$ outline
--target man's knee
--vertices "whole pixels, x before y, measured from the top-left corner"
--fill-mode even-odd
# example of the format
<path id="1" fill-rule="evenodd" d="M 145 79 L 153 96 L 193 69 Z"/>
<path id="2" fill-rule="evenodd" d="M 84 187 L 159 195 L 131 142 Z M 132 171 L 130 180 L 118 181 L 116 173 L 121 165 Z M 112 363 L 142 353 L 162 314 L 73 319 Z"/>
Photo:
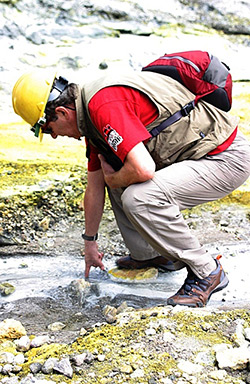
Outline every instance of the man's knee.
<path id="1" fill-rule="evenodd" d="M 143 207 L 144 206 L 145 207 L 145 189 L 143 194 L 143 189 L 141 188 L 142 184 L 133 184 L 126 188 L 121 197 L 121 198 L 123 209 L 125 213 L 134 212 Z"/>

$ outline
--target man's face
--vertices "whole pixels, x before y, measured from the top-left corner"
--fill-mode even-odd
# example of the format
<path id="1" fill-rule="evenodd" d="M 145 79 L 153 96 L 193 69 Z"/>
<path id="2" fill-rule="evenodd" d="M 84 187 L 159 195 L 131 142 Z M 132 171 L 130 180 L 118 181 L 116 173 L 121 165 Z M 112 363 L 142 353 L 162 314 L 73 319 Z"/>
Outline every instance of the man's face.
<path id="1" fill-rule="evenodd" d="M 50 133 L 52 137 L 52 138 L 56 139 L 58 135 L 59 136 L 64 136 L 71 137 L 76 139 L 80 139 L 81 135 L 77 127 L 76 111 L 75 110 L 60 106 L 56 108 L 55 113 L 56 111 L 57 120 L 53 121 L 49 121 L 46 125 L 46 128 L 45 133 Z"/>

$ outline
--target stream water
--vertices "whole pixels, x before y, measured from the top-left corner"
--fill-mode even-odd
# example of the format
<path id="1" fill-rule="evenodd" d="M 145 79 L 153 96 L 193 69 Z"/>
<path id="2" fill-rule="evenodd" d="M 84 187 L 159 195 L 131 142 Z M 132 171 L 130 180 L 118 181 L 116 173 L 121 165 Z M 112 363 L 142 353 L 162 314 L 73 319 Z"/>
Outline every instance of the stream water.
<path id="1" fill-rule="evenodd" d="M 78 254 L 70 254 L 63 252 L 54 256 L 50 255 L 34 254 L 23 255 L 18 253 L 4 256 L 0 258 L 0 281 L 12 284 L 15 288 L 15 292 L 8 296 L 1 296 L 2 303 L 11 302 L 25 298 L 40 297 L 50 297 L 57 300 L 58 288 L 64 289 L 65 295 L 63 299 L 67 301 L 67 288 L 73 282 L 84 278 L 84 258 Z M 117 296 L 124 296 L 124 300 L 131 295 L 137 297 L 134 304 L 143 306 L 148 299 L 152 302 L 164 304 L 166 298 L 176 291 L 182 283 L 186 275 L 185 269 L 180 271 L 172 272 L 164 272 L 160 271 L 156 280 L 149 282 L 142 283 L 113 281 L 107 271 L 115 266 L 115 257 L 110 257 L 105 261 L 106 271 L 102 271 L 98 269 L 92 269 L 90 274 L 89 283 L 93 289 L 87 294 L 86 299 L 83 304 L 95 305 L 102 297 L 109 297 L 111 300 Z M 249 244 L 246 240 L 236 243 L 231 243 L 220 245 L 220 252 L 223 253 L 222 264 L 229 277 L 230 283 L 226 289 L 212 296 L 210 305 L 221 306 L 245 305 L 250 303 L 249 283 L 248 282 L 249 277 L 250 257 Z M 217 245 L 210 244 L 207 248 L 211 250 L 214 255 L 216 255 Z"/>

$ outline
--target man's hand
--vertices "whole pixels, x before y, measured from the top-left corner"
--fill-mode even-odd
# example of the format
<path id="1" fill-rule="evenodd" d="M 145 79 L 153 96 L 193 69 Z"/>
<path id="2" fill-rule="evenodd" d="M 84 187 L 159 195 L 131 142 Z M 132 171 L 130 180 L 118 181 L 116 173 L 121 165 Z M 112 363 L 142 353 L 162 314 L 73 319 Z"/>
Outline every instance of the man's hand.
<path id="1" fill-rule="evenodd" d="M 90 268 L 93 267 L 98 267 L 102 270 L 106 269 L 105 268 L 103 263 L 102 262 L 103 256 L 104 256 L 103 252 L 99 252 L 97 243 L 92 241 L 85 241 L 85 278 L 89 277 Z"/>
<path id="2" fill-rule="evenodd" d="M 116 171 L 110 166 L 102 155 L 98 156 L 100 160 L 104 179 L 107 185 L 111 188 L 127 187 L 132 184 L 144 182 L 153 178 L 155 170 L 155 164 L 152 158 L 146 148 L 142 142 L 141 142 L 131 149 L 131 151 L 127 155 L 123 165 L 119 171 Z"/>
<path id="3" fill-rule="evenodd" d="M 103 155 L 99 154 L 98 156 L 101 163 L 102 171 L 103 171 L 104 179 L 106 183 L 109 187 L 112 180 L 112 176 L 114 175 L 115 171 L 110 164 L 109 165 Z"/>

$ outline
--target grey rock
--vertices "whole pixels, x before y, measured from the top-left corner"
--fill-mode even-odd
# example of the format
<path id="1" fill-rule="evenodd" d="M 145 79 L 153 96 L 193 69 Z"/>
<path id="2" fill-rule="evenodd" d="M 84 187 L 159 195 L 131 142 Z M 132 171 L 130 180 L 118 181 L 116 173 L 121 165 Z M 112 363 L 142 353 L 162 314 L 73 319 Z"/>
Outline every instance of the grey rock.
<path id="1" fill-rule="evenodd" d="M 127 302 L 125 301 L 123 302 L 122 303 L 117 309 L 117 314 L 125 312 L 128 308 Z"/>
<path id="2" fill-rule="evenodd" d="M 99 65 L 99 69 L 102 69 L 103 70 L 108 68 L 108 64 L 105 62 L 101 62 Z"/>
<path id="3" fill-rule="evenodd" d="M 37 31 L 35 32 L 34 32 L 26 38 L 29 40 L 34 44 L 39 45 L 44 44 L 46 42 L 42 35 Z"/>
<path id="4" fill-rule="evenodd" d="M 145 26 L 147 26 L 146 33 L 152 34 L 155 28 L 168 23 L 176 23 L 185 21 L 187 25 L 196 23 L 234 34 L 250 34 L 250 25 L 249 20 L 250 6 L 248 2 L 240 1 L 235 2 L 231 0 L 227 2 L 224 0 L 220 2 L 213 0 L 206 1 L 202 0 L 197 1 L 193 0 L 186 3 L 178 0 L 172 0 L 167 3 L 162 3 L 160 13 L 158 2 L 152 3 L 150 7 L 143 3 L 139 5 L 137 1 L 123 2 L 117 0 L 107 5 L 98 1 L 93 0 L 91 6 L 85 2 L 73 1 L 69 3 L 65 2 L 63 6 L 56 3 L 51 4 L 49 0 L 43 1 L 32 1 L 24 0 L 21 2 L 17 2 L 10 10 L 9 4 L 2 5 L 2 12 L 8 7 L 8 16 L 6 17 L 10 25 L 6 26 L 2 33 L 6 36 L 13 38 L 20 35 L 25 35 L 20 26 L 14 22 L 17 8 L 23 17 L 18 18 L 17 23 L 24 23 L 24 16 L 29 17 L 29 25 L 35 25 L 37 29 L 38 35 L 33 35 L 32 40 L 34 44 L 43 43 L 43 36 L 50 35 L 50 39 L 62 39 L 63 36 L 82 39 L 81 31 L 85 26 L 89 28 L 95 26 L 101 30 L 101 26 L 107 24 L 106 33 L 118 30 L 126 31 L 136 34 L 145 34 Z M 40 19 L 44 20 L 45 28 L 41 28 Z M 94 30 L 91 33 L 91 37 L 96 37 Z M 32 34 L 28 34 L 27 38 L 30 39 Z M 81 24 L 81 29 L 77 27 Z M 86 33 L 82 34 L 86 37 Z"/>
<path id="5" fill-rule="evenodd" d="M 228 373 L 224 370 L 213 370 L 215 371 L 211 371 L 209 374 L 209 378 L 210 377 L 215 380 L 223 380 L 224 378 L 227 374 Z"/>
<path id="6" fill-rule="evenodd" d="M 1 353 L 0 354 L 0 363 L 3 364 L 7 363 L 8 364 L 12 364 L 14 361 L 14 355 L 12 353 L 8 352 L 3 352 Z"/>
<path id="7" fill-rule="evenodd" d="M 235 348 L 229 348 L 225 350 L 218 351 L 216 354 L 216 358 L 220 369 L 230 368 L 234 370 L 242 370 L 247 368 L 247 364 L 249 363 L 250 359 L 250 349 L 245 346 L 241 346 L 243 347 Z"/>
<path id="8" fill-rule="evenodd" d="M 207 366 L 213 366 L 215 362 L 215 358 L 214 357 L 210 350 L 206 350 L 208 351 L 202 351 L 197 354 L 195 358 L 194 362 L 199 364 L 203 364 Z"/>
<path id="9" fill-rule="evenodd" d="M 93 354 L 89 352 L 88 353 L 87 351 L 86 356 L 84 360 L 85 363 L 89 364 L 93 362 L 94 358 Z"/>
<path id="10" fill-rule="evenodd" d="M 67 377 L 72 378 L 73 374 L 73 370 L 68 357 L 64 358 L 59 361 L 56 361 L 55 365 L 54 366 L 54 371 L 63 375 Z"/>
<path id="11" fill-rule="evenodd" d="M 43 373 L 47 374 L 51 374 L 53 371 L 55 365 L 58 361 L 58 359 L 54 358 L 50 358 L 42 365 L 42 369 L 41 369 Z"/>
<path id="12" fill-rule="evenodd" d="M 20 384 L 57 384 L 54 381 L 50 380 L 42 379 L 38 379 L 33 376 L 33 374 L 28 374 L 26 377 L 21 380 Z"/>
<path id="13" fill-rule="evenodd" d="M 23 354 L 21 353 L 19 354 L 14 356 L 14 363 L 18 365 L 19 363 L 20 365 L 23 364 L 25 362 L 25 358 Z"/>
<path id="14" fill-rule="evenodd" d="M 48 329 L 51 331 L 59 331 L 63 329 L 63 327 L 64 329 L 66 325 L 64 323 L 60 322 L 55 322 L 53 323 L 48 325 Z"/>
<path id="15" fill-rule="evenodd" d="M 180 360 L 178 363 L 178 368 L 182 371 L 190 375 L 201 372 L 203 368 L 203 366 L 199 364 L 195 364 L 189 361 L 188 361 L 181 359 Z"/>
<path id="16" fill-rule="evenodd" d="M 19 365 L 15 365 L 17 364 L 13 365 L 12 370 L 13 373 L 19 373 L 22 369 L 23 368 Z"/>
<path id="17" fill-rule="evenodd" d="M 236 325 L 235 332 L 232 337 L 234 342 L 235 342 L 236 346 L 240 347 L 241 346 L 247 346 L 248 344 L 247 340 L 245 338 L 243 324 L 244 326 L 244 320 L 240 319 L 237 319 L 235 322 Z"/>
<path id="18" fill-rule="evenodd" d="M 8 375 L 12 372 L 13 368 L 13 365 L 11 364 L 5 364 L 2 368 L 2 374 L 7 375 Z"/>
<path id="19" fill-rule="evenodd" d="M 98 354 L 97 359 L 99 362 L 104 362 L 105 358 L 105 355 L 103 354 Z"/>
<path id="20" fill-rule="evenodd" d="M 76 366 L 81 366 L 84 362 L 87 354 L 86 353 L 82 353 L 82 354 L 74 356 L 71 357 L 71 359 L 72 363 Z"/>
<path id="21" fill-rule="evenodd" d="M 12 238 L 8 236 L 1 234 L 0 237 L 0 247 L 5 246 L 15 245 L 17 244 L 15 240 Z"/>
<path id="22" fill-rule="evenodd" d="M 18 384 L 19 382 L 19 381 L 18 377 L 14 376 L 12 377 L 6 377 L 1 380 L 1 384 Z"/>
<path id="23" fill-rule="evenodd" d="M 116 320 L 117 313 L 117 309 L 115 307 L 109 305 L 105 306 L 105 307 L 103 311 L 104 317 L 107 322 L 107 323 L 111 324 L 115 322 Z"/>
<path id="24" fill-rule="evenodd" d="M 50 339 L 48 335 L 40 335 L 42 336 L 38 336 L 33 339 L 30 344 L 31 348 L 36 348 L 41 346 L 45 344 L 50 342 Z"/>
<path id="25" fill-rule="evenodd" d="M 29 367 L 31 372 L 31 373 L 36 374 L 41 371 L 42 367 L 42 364 L 37 362 L 33 363 L 31 363 Z"/>
<path id="26" fill-rule="evenodd" d="M 18 351 L 26 352 L 27 351 L 30 349 L 30 340 L 28 336 L 22 336 L 21 338 L 15 341 L 16 347 Z"/>

